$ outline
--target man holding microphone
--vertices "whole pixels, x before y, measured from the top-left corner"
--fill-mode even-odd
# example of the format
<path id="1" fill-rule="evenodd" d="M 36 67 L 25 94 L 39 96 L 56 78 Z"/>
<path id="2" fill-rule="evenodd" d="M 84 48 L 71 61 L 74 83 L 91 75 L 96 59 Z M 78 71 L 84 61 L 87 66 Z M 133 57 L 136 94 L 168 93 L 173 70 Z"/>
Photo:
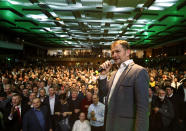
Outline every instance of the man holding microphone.
<path id="1" fill-rule="evenodd" d="M 106 75 L 110 70 L 113 64 L 113 61 L 107 61 L 101 65 L 102 71 L 100 71 L 99 85 L 99 89 L 107 93 L 107 97 L 105 115 L 105 127 L 106 131 L 148 131 L 148 97 L 149 77 L 146 69 L 134 63 L 132 59 L 130 59 L 130 47 L 127 41 L 122 40 L 118 40 L 113 42 L 111 46 L 111 50 L 112 58 L 115 64 L 119 67 L 117 71 L 113 71 L 110 79 L 108 82 Z"/>

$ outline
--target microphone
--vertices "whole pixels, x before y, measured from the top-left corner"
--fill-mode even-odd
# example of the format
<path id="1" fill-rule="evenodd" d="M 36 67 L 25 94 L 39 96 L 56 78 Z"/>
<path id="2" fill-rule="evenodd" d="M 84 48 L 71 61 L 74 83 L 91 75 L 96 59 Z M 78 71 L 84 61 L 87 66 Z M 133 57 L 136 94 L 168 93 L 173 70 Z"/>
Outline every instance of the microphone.
<path id="1" fill-rule="evenodd" d="M 98 72 L 101 72 L 106 69 L 103 69 L 101 66 L 98 70 Z M 112 58 L 109 62 L 113 65 L 115 63 L 113 59 Z"/>

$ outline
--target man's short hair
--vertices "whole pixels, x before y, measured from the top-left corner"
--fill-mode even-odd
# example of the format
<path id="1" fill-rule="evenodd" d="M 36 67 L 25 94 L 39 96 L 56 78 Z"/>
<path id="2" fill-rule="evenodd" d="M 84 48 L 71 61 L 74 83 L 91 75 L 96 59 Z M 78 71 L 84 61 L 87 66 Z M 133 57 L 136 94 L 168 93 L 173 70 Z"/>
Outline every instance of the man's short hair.
<path id="1" fill-rule="evenodd" d="M 78 90 L 76 89 L 71 89 L 71 93 L 75 92 L 76 93 L 78 94 Z"/>
<path id="2" fill-rule="evenodd" d="M 11 97 L 20 97 L 18 98 L 22 99 L 22 96 L 20 94 L 16 93 Z"/>
<path id="3" fill-rule="evenodd" d="M 59 95 L 59 100 L 67 100 L 67 98 L 66 94 L 63 94 Z"/>
<path id="4" fill-rule="evenodd" d="M 39 92 L 42 90 L 46 93 L 46 90 L 44 89 L 40 89 Z"/>
<path id="5" fill-rule="evenodd" d="M 166 86 L 165 89 L 170 88 L 172 90 L 174 90 L 174 88 L 170 86 Z"/>
<path id="6" fill-rule="evenodd" d="M 41 102 L 40 98 L 36 97 L 37 98 L 33 98 L 32 102 L 33 101 L 36 99 L 37 99 Z"/>
<path id="7" fill-rule="evenodd" d="M 95 96 L 99 99 L 99 96 L 97 94 L 93 94 L 92 97 Z"/>
<path id="8" fill-rule="evenodd" d="M 111 45 L 111 48 L 118 44 L 119 44 L 125 49 L 130 49 L 130 46 L 128 42 L 124 40 L 116 40 L 118 41 L 114 41 Z"/>

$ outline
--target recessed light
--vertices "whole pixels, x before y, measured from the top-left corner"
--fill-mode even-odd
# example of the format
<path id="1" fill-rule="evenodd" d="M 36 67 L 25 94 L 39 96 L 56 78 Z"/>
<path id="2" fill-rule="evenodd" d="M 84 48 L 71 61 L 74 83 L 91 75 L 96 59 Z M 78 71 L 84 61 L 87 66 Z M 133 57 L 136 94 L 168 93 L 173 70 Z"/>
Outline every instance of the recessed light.
<path id="1" fill-rule="evenodd" d="M 62 20 L 58 17 L 55 19 L 58 21 Z"/>

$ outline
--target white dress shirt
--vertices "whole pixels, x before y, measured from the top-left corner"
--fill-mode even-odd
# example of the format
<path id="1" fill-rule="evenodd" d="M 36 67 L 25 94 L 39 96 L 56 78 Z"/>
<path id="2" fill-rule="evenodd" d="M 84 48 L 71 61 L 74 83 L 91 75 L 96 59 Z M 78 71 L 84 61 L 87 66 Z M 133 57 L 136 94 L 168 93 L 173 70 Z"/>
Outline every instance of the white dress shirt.
<path id="1" fill-rule="evenodd" d="M 51 115 L 54 115 L 54 111 L 55 99 L 55 95 L 52 97 L 49 96 L 49 103 L 50 105 Z"/>
<path id="2" fill-rule="evenodd" d="M 185 98 L 184 96 L 184 102 L 186 102 L 186 89 L 184 87 L 184 92 L 185 96 L 184 94 Z"/>
<path id="3" fill-rule="evenodd" d="M 121 63 L 120 67 L 117 72 L 113 81 L 113 82 L 110 92 L 108 99 L 108 104 L 110 101 L 110 99 L 114 91 L 116 85 L 121 75 L 125 69 L 129 64 L 133 63 L 133 60 L 131 59 L 126 61 L 122 63 Z M 105 76 L 100 76 L 100 79 L 103 79 L 104 77 Z"/>

